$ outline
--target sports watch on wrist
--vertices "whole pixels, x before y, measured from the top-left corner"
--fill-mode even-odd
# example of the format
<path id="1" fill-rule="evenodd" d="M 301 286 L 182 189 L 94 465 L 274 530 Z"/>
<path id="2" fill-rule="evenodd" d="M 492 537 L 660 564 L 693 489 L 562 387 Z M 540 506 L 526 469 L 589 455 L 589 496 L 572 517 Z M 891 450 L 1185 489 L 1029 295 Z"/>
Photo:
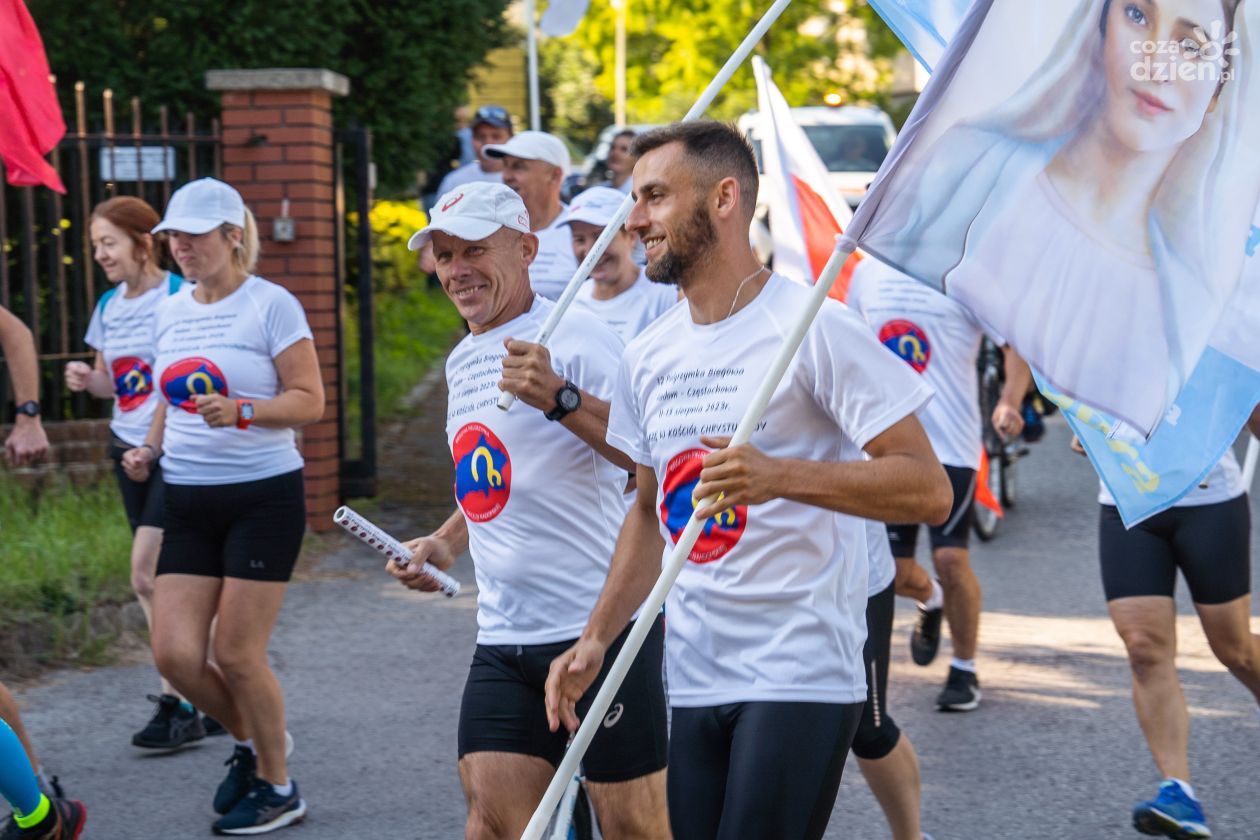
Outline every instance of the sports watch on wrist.
<path id="1" fill-rule="evenodd" d="M 579 408 L 581 404 L 581 393 L 572 382 L 566 380 L 565 385 L 556 393 L 556 404 L 554 408 L 544 414 L 545 418 L 551 421 L 558 421 Z"/>
<path id="2" fill-rule="evenodd" d="M 237 400 L 238 418 L 236 425 L 237 429 L 247 429 L 253 421 L 254 417 L 254 407 L 251 401 L 242 399 Z"/>
<path id="3" fill-rule="evenodd" d="M 15 412 L 16 415 L 22 415 L 30 417 L 37 417 L 41 414 L 40 404 L 34 400 L 29 400 L 16 407 Z"/>

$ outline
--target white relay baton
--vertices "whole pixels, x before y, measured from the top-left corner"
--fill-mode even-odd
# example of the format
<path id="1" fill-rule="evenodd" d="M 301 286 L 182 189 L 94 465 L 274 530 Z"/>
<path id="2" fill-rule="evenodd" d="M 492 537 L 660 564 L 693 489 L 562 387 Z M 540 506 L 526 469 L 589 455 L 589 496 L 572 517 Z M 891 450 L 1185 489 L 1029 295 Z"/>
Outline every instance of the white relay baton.
<path id="1" fill-rule="evenodd" d="M 341 506 L 333 513 L 333 521 L 399 566 L 407 566 L 413 559 L 412 554 L 400 542 L 359 514 L 346 506 Z M 448 598 L 458 594 L 461 586 L 459 581 L 426 561 L 422 566 L 422 572 L 431 577 L 439 584 L 442 591 Z"/>

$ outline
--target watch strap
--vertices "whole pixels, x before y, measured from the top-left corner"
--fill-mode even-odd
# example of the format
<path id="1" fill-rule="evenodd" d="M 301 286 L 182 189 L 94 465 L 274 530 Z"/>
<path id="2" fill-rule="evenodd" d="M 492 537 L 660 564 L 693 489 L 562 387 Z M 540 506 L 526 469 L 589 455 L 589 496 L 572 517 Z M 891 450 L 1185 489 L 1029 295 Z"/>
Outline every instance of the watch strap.
<path id="1" fill-rule="evenodd" d="M 36 417 L 40 415 L 41 411 L 40 404 L 34 400 L 28 400 L 17 406 L 15 410 L 16 415 L 32 417 Z"/>
<path id="2" fill-rule="evenodd" d="M 571 381 L 566 380 L 564 386 L 557 391 L 555 406 L 543 415 L 548 421 L 559 421 L 580 407 L 581 403 L 580 392 Z M 571 408 L 565 408 L 563 397 L 568 392 L 575 397 L 575 405 Z"/>

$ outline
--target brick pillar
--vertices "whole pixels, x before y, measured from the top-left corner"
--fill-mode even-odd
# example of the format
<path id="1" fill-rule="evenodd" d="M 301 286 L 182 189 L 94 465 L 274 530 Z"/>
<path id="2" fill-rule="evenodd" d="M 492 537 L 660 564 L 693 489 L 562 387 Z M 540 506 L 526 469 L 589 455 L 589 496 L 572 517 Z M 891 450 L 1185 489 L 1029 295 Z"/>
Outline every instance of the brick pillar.
<path id="1" fill-rule="evenodd" d="M 291 290 L 303 304 L 313 331 L 327 399 L 323 420 L 300 431 L 301 448 L 306 461 L 305 474 L 309 526 L 317 532 L 332 528 L 331 514 L 340 501 L 339 395 L 341 376 L 336 324 L 340 306 L 336 280 L 332 97 L 347 95 L 350 86 L 346 77 L 325 69 L 212 70 L 206 74 L 206 88 L 222 92 L 222 178 L 238 189 L 257 218 L 263 251 L 256 273 Z M 296 229 L 293 241 L 276 241 L 274 223 L 286 201 Z"/>

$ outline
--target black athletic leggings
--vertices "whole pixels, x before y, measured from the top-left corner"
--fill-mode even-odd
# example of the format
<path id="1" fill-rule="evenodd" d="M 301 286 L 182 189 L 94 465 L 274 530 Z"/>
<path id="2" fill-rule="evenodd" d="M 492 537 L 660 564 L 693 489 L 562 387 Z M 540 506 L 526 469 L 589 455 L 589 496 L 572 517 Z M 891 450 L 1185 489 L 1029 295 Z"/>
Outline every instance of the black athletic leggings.
<path id="1" fill-rule="evenodd" d="M 669 757 L 668 798 L 672 833 L 677 840 L 818 840 L 823 836 L 835 802 L 846 757 L 864 705 L 793 702 L 748 702 L 711 707 L 673 707 Z"/>

